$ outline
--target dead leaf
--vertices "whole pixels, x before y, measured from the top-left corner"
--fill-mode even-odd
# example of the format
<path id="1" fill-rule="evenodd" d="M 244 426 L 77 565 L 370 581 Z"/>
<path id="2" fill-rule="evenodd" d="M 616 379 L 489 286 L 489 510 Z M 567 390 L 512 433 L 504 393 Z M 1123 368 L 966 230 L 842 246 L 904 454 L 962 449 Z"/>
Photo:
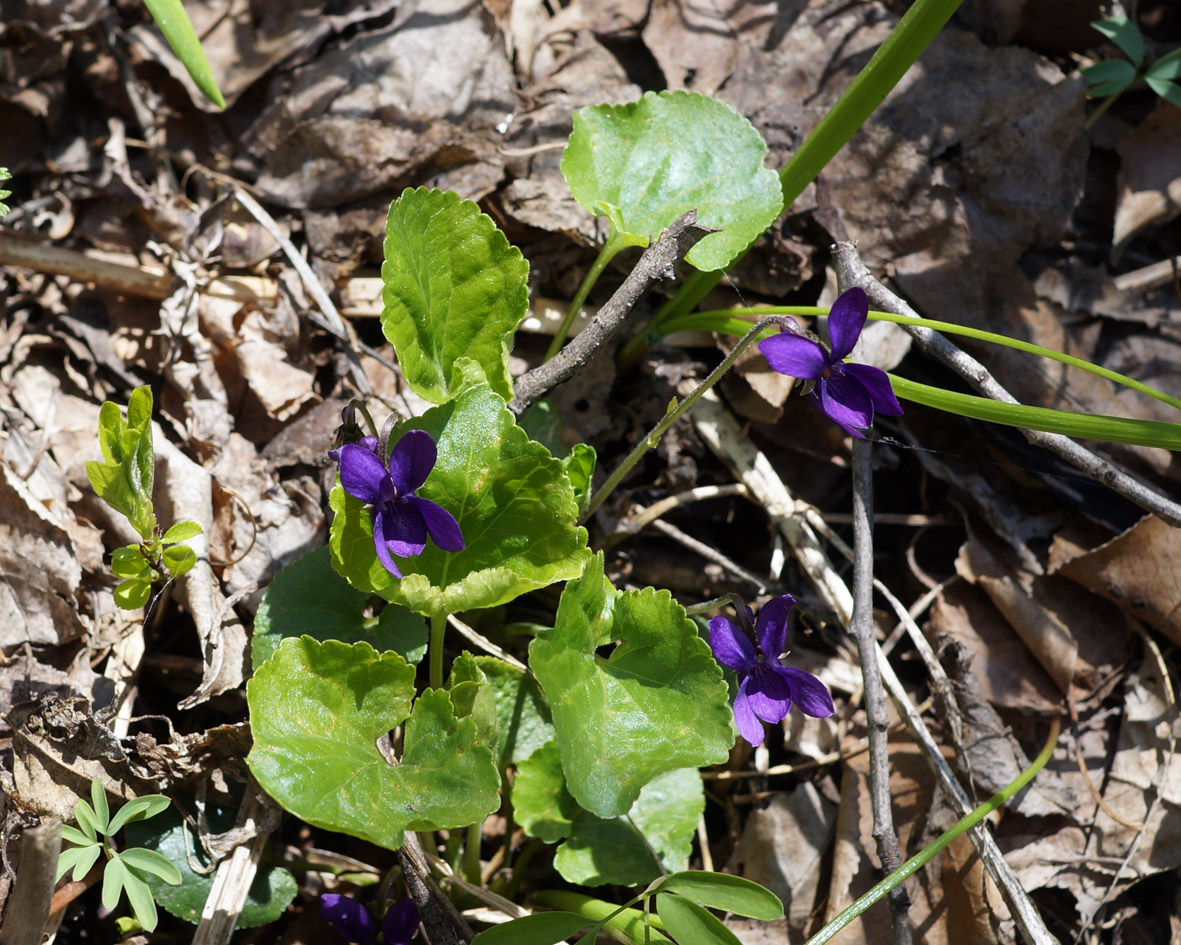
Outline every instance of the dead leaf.
<path id="1" fill-rule="evenodd" d="M 774 794 L 767 806 L 751 812 L 727 869 L 769 889 L 784 902 L 789 927 L 801 935 L 805 934 L 815 910 L 822 865 L 836 821 L 836 806 L 824 798 L 812 783 L 805 781 L 788 794 Z"/>
<path id="2" fill-rule="evenodd" d="M 1114 603 L 1120 608 L 1163 634 L 1175 644 L 1181 645 L 1181 530 L 1169 526 L 1154 516 L 1146 516 L 1126 532 L 1088 552 L 1062 559 L 1067 550 L 1056 542 L 1054 547 L 1059 553 L 1054 572 L 1074 581 Z"/>
<path id="3" fill-rule="evenodd" d="M 77 639 L 86 632 L 75 593 L 81 581 L 82 570 L 75 556 L 69 534 L 30 493 L 28 487 L 4 461 L 0 460 L 0 647 L 7 649 L 25 644 L 37 646 L 55 646 Z"/>
<path id="4" fill-rule="evenodd" d="M 1147 227 L 1164 224 L 1181 214 L 1181 164 L 1177 161 L 1181 149 L 1181 110 L 1162 99 L 1144 122 L 1120 137 L 1116 145 L 1121 161 L 1111 254 L 1112 265 L 1117 264 L 1128 243 Z"/>

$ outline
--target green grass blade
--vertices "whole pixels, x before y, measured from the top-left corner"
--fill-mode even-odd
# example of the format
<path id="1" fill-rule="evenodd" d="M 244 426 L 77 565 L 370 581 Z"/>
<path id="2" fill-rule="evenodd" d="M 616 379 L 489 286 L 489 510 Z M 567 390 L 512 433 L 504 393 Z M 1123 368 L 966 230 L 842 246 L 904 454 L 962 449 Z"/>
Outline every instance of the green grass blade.
<path id="1" fill-rule="evenodd" d="M 943 390 L 890 374 L 889 378 L 895 393 L 899 398 L 975 419 L 1026 429 L 1037 430 L 1079 438 L 1146 446 L 1181 451 L 1181 424 L 1077 413 L 1024 405 L 1003 403 L 979 397 Z"/>
<path id="2" fill-rule="evenodd" d="M 220 108 L 225 109 L 226 105 L 196 33 L 179 0 L 145 0 L 145 4 L 161 30 L 165 38 L 203 94 Z"/>

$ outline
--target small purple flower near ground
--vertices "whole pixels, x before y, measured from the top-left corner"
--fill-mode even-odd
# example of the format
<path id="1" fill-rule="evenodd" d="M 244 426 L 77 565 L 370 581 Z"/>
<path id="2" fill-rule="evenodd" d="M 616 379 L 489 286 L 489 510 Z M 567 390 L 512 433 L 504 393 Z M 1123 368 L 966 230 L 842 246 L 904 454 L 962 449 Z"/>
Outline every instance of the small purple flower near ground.
<path id="1" fill-rule="evenodd" d="M 811 397 L 824 413 L 855 437 L 864 438 L 863 430 L 871 426 L 876 412 L 895 417 L 903 413 L 885 372 L 871 365 L 843 363 L 858 340 L 867 318 L 868 300 L 863 288 L 853 287 L 841 294 L 831 307 L 828 323 L 832 344 L 831 352 L 816 340 L 787 331 L 763 340 L 758 346 L 773 370 L 799 379 L 816 381 Z"/>
<path id="2" fill-rule="evenodd" d="M 802 670 L 781 665 L 778 658 L 785 646 L 788 617 L 796 602 L 790 594 L 770 600 L 760 611 L 755 629 L 761 658 L 746 632 L 727 617 L 719 616 L 709 620 L 710 645 L 718 661 L 739 673 L 739 686 L 734 705 L 735 720 L 740 735 L 752 745 L 759 745 L 765 737 L 762 722 L 778 723 L 786 717 L 793 703 L 806 715 L 819 718 L 833 715 L 834 705 L 827 687 L 815 676 Z M 743 607 L 746 613 L 738 616 L 748 628 L 754 619 L 749 608 Z"/>
<path id="3" fill-rule="evenodd" d="M 388 469 L 378 456 L 376 437 L 366 437 L 361 444 L 346 444 L 339 449 L 340 479 L 346 492 L 372 506 L 373 531 L 376 553 L 383 566 L 396 577 L 403 577 L 394 559 L 419 555 L 425 548 L 428 534 L 440 549 L 453 552 L 463 550 L 466 544 L 456 519 L 438 504 L 415 495 L 416 490 L 422 486 L 437 460 L 437 448 L 434 440 L 426 431 L 412 430 L 402 436 L 390 451 Z"/>
<path id="4" fill-rule="evenodd" d="M 340 894 L 326 893 L 321 895 L 321 914 L 342 936 L 356 945 L 379 945 L 373 918 L 365 907 L 356 901 Z M 419 914 L 415 903 L 411 898 L 394 902 L 388 909 L 383 920 L 381 945 L 408 945 L 416 934 L 419 924 Z"/>

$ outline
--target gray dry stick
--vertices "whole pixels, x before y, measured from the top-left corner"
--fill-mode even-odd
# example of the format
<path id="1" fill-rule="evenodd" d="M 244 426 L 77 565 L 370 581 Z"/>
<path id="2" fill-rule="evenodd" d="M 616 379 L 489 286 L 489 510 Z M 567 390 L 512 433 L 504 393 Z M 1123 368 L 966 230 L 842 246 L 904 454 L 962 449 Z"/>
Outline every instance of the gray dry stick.
<path id="1" fill-rule="evenodd" d="M 1118 467 L 1063 435 L 1022 429 L 1022 434 L 1030 443 L 1050 450 L 1094 479 L 1175 527 L 1181 527 L 1181 506 L 1138 481 Z M 922 326 L 902 325 L 924 351 L 945 363 L 985 397 L 1013 405 L 1019 403 L 990 373 L 983 365 L 936 331 Z M 862 262 L 853 243 L 840 241 L 834 245 L 834 261 L 840 285 L 864 287 L 873 309 L 899 315 L 919 317 L 909 305 L 879 282 Z"/>
<path id="2" fill-rule="evenodd" d="M 517 379 L 509 408 L 517 417 L 550 390 L 571 377 L 588 363 L 597 351 L 614 337 L 628 315 L 658 280 L 672 280 L 683 257 L 699 240 L 719 229 L 697 226 L 697 210 L 689 210 L 671 224 L 657 240 L 648 247 L 620 287 L 586 327 L 551 359 Z"/>
<path id="3" fill-rule="evenodd" d="M 900 846 L 892 815 L 888 750 L 888 717 L 873 623 L 873 514 L 872 445 L 868 440 L 854 438 L 852 453 L 854 554 L 853 589 L 854 607 L 849 629 L 856 641 L 862 671 L 870 756 L 870 788 L 873 817 L 873 832 L 884 875 L 892 873 L 902 866 Z M 910 903 L 904 884 L 899 884 L 888 894 L 894 945 L 910 945 L 913 938 L 908 916 Z"/>

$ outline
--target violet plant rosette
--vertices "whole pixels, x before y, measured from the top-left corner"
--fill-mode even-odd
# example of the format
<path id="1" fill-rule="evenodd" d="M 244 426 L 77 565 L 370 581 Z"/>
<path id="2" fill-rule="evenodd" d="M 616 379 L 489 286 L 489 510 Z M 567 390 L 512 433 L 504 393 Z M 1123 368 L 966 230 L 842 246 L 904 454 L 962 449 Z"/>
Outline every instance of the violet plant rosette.
<path id="1" fill-rule="evenodd" d="M 875 412 L 895 417 L 903 412 L 885 372 L 873 366 L 844 361 L 856 344 L 868 317 L 868 299 L 863 289 L 855 286 L 842 293 L 832 305 L 828 322 L 832 345 L 831 350 L 812 338 L 786 331 L 760 341 L 758 347 L 774 370 L 792 377 L 816 382 L 811 397 L 824 413 L 855 437 L 864 438 L 862 431 L 872 425 Z"/>
<path id="2" fill-rule="evenodd" d="M 734 706 L 735 721 L 740 735 L 754 747 L 764 740 L 763 722 L 778 723 L 786 717 L 793 703 L 807 716 L 821 718 L 833 715 L 834 705 L 829 690 L 817 677 L 801 669 L 782 665 L 778 659 L 785 646 L 788 619 L 796 599 L 786 594 L 768 601 L 762 608 L 754 627 L 758 651 L 746 631 L 724 615 L 709 620 L 710 645 L 718 661 L 736 672 L 740 679 Z M 753 614 L 744 606 L 738 618 L 748 629 L 753 622 Z"/>
<path id="3" fill-rule="evenodd" d="M 377 555 L 383 566 L 394 576 L 401 578 L 402 574 L 394 558 L 415 557 L 425 549 L 428 535 L 443 551 L 462 551 L 466 545 L 456 518 L 438 504 L 415 494 L 424 483 L 437 461 L 437 449 L 434 439 L 426 431 L 412 430 L 404 434 L 391 449 L 388 464 L 383 464 L 377 452 L 377 438 L 365 437 L 360 444 L 344 444 L 338 451 L 341 484 L 346 492 L 371 506 L 374 542 Z"/>

